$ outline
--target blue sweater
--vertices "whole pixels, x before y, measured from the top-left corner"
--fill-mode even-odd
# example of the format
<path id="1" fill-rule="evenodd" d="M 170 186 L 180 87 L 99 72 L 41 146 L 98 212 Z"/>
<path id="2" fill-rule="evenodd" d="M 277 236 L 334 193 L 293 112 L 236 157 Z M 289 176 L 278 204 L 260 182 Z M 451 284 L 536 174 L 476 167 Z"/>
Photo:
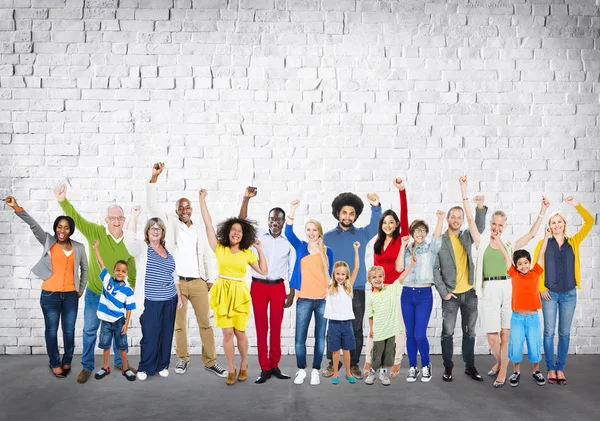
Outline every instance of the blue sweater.
<path id="1" fill-rule="evenodd" d="M 308 243 L 298 239 L 293 230 L 293 225 L 286 224 L 285 229 L 285 236 L 296 251 L 296 260 L 290 282 L 290 288 L 292 288 L 299 291 L 301 287 L 302 277 L 301 278 L 300 262 L 302 258 L 310 254 L 308 250 Z M 328 257 L 329 267 L 328 271 L 330 276 L 332 275 L 333 263 L 333 252 L 328 246 L 326 252 Z"/>
<path id="2" fill-rule="evenodd" d="M 361 263 L 353 289 L 360 290 L 364 290 L 366 282 L 365 253 L 367 244 L 373 237 L 377 235 L 378 224 L 382 214 L 382 210 L 381 206 L 371 206 L 371 217 L 368 225 L 361 228 L 357 228 L 352 225 L 348 230 L 344 231 L 338 226 L 324 234 L 324 242 L 327 247 L 331 248 L 337 260 L 346 261 L 352 273 L 354 266 L 354 252 L 353 243 L 357 241 L 360 242 L 359 253 L 359 258 Z"/>

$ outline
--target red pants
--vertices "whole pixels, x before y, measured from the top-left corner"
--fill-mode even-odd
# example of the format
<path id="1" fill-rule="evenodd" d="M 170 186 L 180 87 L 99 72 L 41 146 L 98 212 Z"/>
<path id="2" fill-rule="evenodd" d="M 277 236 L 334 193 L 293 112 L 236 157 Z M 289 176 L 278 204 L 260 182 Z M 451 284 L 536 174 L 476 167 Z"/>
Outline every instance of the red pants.
<path id="1" fill-rule="evenodd" d="M 281 358 L 281 329 L 284 313 L 284 307 L 286 299 L 286 291 L 284 283 L 274 284 L 266 284 L 252 281 L 250 294 L 251 293 L 257 340 L 258 358 L 261 369 L 269 371 L 272 368 L 277 368 Z M 270 319 L 270 353 L 267 338 L 269 331 L 269 317 Z M 270 318 L 267 312 L 270 306 Z"/>

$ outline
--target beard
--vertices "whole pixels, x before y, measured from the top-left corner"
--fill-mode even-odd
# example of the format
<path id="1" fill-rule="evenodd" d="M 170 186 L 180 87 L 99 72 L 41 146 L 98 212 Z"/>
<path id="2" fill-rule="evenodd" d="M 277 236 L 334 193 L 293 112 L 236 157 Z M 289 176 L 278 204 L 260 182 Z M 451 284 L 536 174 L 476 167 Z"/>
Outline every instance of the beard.
<path id="1" fill-rule="evenodd" d="M 341 220 L 339 221 L 341 225 L 345 228 L 348 228 L 353 225 L 353 222 L 347 223 Z"/>

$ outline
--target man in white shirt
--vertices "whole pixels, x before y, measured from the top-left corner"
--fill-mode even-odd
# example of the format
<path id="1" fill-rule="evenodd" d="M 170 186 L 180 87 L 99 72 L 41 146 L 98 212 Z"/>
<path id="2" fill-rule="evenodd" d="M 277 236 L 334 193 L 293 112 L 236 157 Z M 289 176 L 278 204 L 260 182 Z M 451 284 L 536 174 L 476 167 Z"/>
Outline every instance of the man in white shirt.
<path id="1" fill-rule="evenodd" d="M 286 295 L 284 280 L 290 281 L 296 257 L 295 250 L 282 233 L 285 221 L 285 212 L 280 208 L 272 208 L 268 215 L 268 230 L 260 229 L 257 239 L 261 242 L 269 267 L 269 272 L 267 276 L 263 276 L 253 271 L 251 290 L 252 303 L 255 322 L 259 363 L 261 367 L 261 373 L 254 383 L 263 384 L 272 376 L 282 379 L 291 379 L 288 375 L 282 373 L 278 366 L 281 358 L 281 327 L 285 309 L 293 305 L 294 290 L 290 288 L 290 293 Z M 249 199 L 257 195 L 257 188 L 247 186 L 238 218 L 247 218 Z M 270 339 L 270 351 L 267 341 L 268 335 Z"/>
<path id="2" fill-rule="evenodd" d="M 147 207 L 150 217 L 159 217 L 167 224 L 166 237 L 166 245 L 174 257 L 176 265 L 176 272 L 179 277 L 183 303 L 183 307 L 177 310 L 174 333 L 176 345 L 176 352 L 180 361 L 176 364 L 175 373 L 184 374 L 190 365 L 190 359 L 187 336 L 187 304 L 190 300 L 195 313 L 202 343 L 202 357 L 205 369 L 220 377 L 226 377 L 228 373 L 217 363 L 214 334 L 209 315 L 209 300 L 208 293 L 216 277 L 216 265 L 212 251 L 209 247 L 203 224 L 192 222 L 192 208 L 189 199 L 181 198 L 176 203 L 175 214 L 167 214 L 158 206 L 156 183 L 164 168 L 164 163 L 160 162 L 154 164 L 152 168 L 152 177 L 147 186 Z"/>

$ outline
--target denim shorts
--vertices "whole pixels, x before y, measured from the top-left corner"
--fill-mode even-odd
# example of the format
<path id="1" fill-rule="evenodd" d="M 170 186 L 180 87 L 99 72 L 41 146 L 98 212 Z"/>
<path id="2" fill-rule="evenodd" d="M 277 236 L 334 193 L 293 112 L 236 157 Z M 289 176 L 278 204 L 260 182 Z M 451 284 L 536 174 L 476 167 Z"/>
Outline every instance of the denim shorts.
<path id="1" fill-rule="evenodd" d="M 529 315 L 513 312 L 512 314 L 509 340 L 508 357 L 515 363 L 521 362 L 523 358 L 524 344 L 527 343 L 528 358 L 531 363 L 540 363 L 542 356 L 542 336 L 539 317 L 537 312 Z"/>
<path id="2" fill-rule="evenodd" d="M 99 348 L 105 350 L 111 348 L 113 337 L 115 342 L 115 346 L 117 350 L 124 351 L 128 351 L 127 335 L 120 332 L 125 322 L 125 317 L 122 317 L 114 322 L 110 322 L 102 320 L 101 324 L 99 342 Z"/>
<path id="3" fill-rule="evenodd" d="M 353 350 L 356 348 L 356 344 L 352 324 L 352 320 L 339 321 L 337 320 L 329 320 L 328 341 L 328 349 L 333 352 L 341 350 Z"/>

